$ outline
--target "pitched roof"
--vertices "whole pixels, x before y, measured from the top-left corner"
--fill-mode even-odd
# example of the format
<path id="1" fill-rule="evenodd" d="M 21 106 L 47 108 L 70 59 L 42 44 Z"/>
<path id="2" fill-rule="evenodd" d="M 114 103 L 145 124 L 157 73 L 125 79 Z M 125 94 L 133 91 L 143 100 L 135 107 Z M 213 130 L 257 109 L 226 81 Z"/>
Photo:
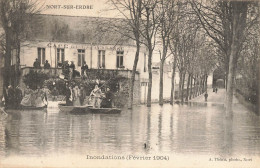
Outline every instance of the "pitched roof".
<path id="1" fill-rule="evenodd" d="M 123 19 L 113 18 L 88 17 L 82 16 L 76 16 L 54 15 L 48 15 L 40 14 L 33 17 L 28 25 L 27 34 L 26 32 L 25 39 L 28 40 L 51 41 L 61 42 L 82 43 L 89 43 L 103 45 L 134 45 L 134 41 L 127 37 L 122 35 L 122 32 L 116 31 L 113 27 L 121 24 L 123 30 Z"/>

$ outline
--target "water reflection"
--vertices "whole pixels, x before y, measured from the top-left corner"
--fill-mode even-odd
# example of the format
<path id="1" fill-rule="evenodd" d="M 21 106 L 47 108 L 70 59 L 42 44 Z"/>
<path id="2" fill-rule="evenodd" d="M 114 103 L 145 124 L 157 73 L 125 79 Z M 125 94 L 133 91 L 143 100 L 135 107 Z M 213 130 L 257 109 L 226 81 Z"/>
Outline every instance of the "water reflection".
<path id="1" fill-rule="evenodd" d="M 104 114 L 72 114 L 59 112 L 58 109 L 48 109 L 48 111 L 15 111 L 9 114 L 5 120 L 0 120 L 0 156 L 22 155 L 29 156 L 47 156 L 53 154 L 61 155 L 66 153 L 75 154 L 106 153 L 104 154 L 115 153 L 119 154 L 127 152 L 132 153 L 138 153 L 142 152 L 149 153 L 161 152 L 166 153 L 185 153 L 212 154 L 222 155 L 245 154 L 260 154 L 260 144 L 259 140 L 260 126 L 260 118 L 243 108 L 236 109 L 232 119 L 225 118 L 223 105 L 217 105 L 202 103 L 190 103 L 182 105 L 166 105 L 162 106 L 154 105 L 150 108 L 143 106 L 136 107 L 132 110 L 123 110 L 121 114 L 114 114 L 110 115 Z"/>

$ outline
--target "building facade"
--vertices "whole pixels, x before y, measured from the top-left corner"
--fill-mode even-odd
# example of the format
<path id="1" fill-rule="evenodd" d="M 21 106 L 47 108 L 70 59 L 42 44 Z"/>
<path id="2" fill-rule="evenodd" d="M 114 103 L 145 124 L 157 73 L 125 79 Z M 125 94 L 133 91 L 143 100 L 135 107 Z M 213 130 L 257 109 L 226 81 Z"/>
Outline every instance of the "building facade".
<path id="1" fill-rule="evenodd" d="M 37 15 L 35 20 L 28 27 L 28 32 L 25 36 L 25 40 L 21 42 L 20 49 L 20 65 L 22 73 L 20 85 L 23 86 L 23 76 L 27 74 L 32 67 L 36 57 L 43 68 L 45 61 L 48 61 L 52 69 L 57 69 L 59 64 L 65 61 L 74 62 L 76 70 L 80 72 L 84 61 L 87 64 L 91 72 L 94 70 L 107 71 L 117 71 L 121 74 L 130 79 L 135 57 L 136 48 L 132 39 L 122 37 L 119 33 L 113 32 L 105 32 L 100 29 L 100 25 L 104 22 L 104 18 L 83 17 L 48 15 Z M 144 95 L 142 87 L 147 86 L 148 79 L 147 64 L 147 52 L 145 47 L 141 47 L 139 55 L 139 59 L 138 63 L 134 94 L 135 102 L 144 102 L 145 98 L 140 95 Z M 109 21 L 116 21 L 118 20 L 109 19 Z M 125 86 L 127 90 L 130 86 Z"/>

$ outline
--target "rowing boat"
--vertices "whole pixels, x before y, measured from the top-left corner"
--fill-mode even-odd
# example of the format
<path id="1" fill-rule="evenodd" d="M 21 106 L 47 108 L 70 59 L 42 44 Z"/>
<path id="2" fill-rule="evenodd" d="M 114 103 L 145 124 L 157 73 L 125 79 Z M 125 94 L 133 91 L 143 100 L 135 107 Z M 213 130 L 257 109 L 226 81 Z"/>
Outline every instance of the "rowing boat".
<path id="1" fill-rule="evenodd" d="M 22 104 L 19 108 L 23 110 L 43 110 L 47 108 L 47 105 L 41 107 L 29 106 L 22 106 Z"/>
<path id="2" fill-rule="evenodd" d="M 89 107 L 90 112 L 94 114 L 101 114 L 99 113 L 104 114 L 111 114 L 120 113 L 121 111 L 121 109 L 115 108 L 97 108 Z"/>
<path id="3" fill-rule="evenodd" d="M 76 112 L 75 113 L 79 112 L 80 113 L 84 113 L 89 112 L 89 107 L 93 107 L 88 105 L 84 106 L 68 106 L 65 104 L 59 103 L 58 106 L 60 110 L 60 111 L 65 112 L 74 112 L 72 113 Z"/>

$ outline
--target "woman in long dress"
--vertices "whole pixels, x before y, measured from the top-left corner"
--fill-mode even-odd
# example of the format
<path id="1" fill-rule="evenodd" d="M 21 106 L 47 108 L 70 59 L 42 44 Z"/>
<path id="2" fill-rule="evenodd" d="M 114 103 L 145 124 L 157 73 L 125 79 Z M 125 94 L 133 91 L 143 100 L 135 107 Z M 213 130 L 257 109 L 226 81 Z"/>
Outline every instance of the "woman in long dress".
<path id="1" fill-rule="evenodd" d="M 94 98 L 94 102 L 93 107 L 96 108 L 100 108 L 101 100 L 102 92 L 100 88 L 99 89 L 98 85 L 95 85 L 95 87 L 92 91 L 90 95 L 91 96 L 95 97 Z"/>
<path id="2" fill-rule="evenodd" d="M 43 102 L 44 98 L 44 92 L 43 91 L 39 86 L 35 92 L 36 97 L 35 102 L 35 107 L 44 107 L 45 105 L 44 100 Z"/>
<path id="3" fill-rule="evenodd" d="M 26 89 L 24 91 L 24 96 L 21 102 L 21 105 L 24 106 L 32 106 L 32 100 L 31 100 L 33 92 L 29 87 L 30 86 L 26 86 Z"/>
<path id="4" fill-rule="evenodd" d="M 75 86 L 73 89 L 73 106 L 80 106 L 81 105 L 80 102 L 80 91 L 78 86 Z"/>

